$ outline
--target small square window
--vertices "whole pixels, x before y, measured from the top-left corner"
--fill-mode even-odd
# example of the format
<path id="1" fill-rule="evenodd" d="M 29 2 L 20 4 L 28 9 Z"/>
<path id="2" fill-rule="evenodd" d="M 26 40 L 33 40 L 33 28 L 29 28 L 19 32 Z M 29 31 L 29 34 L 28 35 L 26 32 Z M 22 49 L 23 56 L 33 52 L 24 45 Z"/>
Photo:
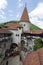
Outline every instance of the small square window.
<path id="1" fill-rule="evenodd" d="M 19 36 L 19 34 L 16 34 L 16 36 Z"/>
<path id="2" fill-rule="evenodd" d="M 21 29 L 21 27 L 18 28 Z"/>
<path id="3" fill-rule="evenodd" d="M 25 24 L 24 25 L 25 27 Z"/>
<path id="4" fill-rule="evenodd" d="M 16 35 L 17 37 L 17 34 Z"/>
<path id="5" fill-rule="evenodd" d="M 18 35 L 19 37 L 19 34 Z"/>

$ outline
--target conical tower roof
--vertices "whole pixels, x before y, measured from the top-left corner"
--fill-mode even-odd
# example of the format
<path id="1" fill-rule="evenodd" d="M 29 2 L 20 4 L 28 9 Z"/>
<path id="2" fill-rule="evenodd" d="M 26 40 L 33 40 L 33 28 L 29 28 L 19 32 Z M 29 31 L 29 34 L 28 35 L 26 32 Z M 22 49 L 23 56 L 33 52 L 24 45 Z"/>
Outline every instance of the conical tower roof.
<path id="1" fill-rule="evenodd" d="M 25 7 L 20 20 L 20 21 L 24 22 L 22 21 L 26 22 L 29 22 L 29 18 L 27 10 L 27 8 Z"/>

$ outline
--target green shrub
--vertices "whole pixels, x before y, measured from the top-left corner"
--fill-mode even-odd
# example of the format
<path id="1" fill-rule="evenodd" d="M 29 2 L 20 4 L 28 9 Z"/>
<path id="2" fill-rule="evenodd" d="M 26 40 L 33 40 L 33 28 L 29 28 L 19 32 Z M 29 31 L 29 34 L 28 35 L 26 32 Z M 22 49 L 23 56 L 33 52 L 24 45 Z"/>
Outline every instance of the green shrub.
<path id="1" fill-rule="evenodd" d="M 41 38 L 37 38 L 39 39 L 35 39 L 34 42 L 35 46 L 34 44 L 33 50 L 36 50 L 43 47 L 43 43 Z"/>

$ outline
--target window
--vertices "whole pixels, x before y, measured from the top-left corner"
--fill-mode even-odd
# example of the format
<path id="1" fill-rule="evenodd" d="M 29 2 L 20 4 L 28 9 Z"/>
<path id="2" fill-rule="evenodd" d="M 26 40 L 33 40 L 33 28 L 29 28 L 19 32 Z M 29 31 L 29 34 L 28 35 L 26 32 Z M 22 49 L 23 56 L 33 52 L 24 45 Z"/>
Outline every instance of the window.
<path id="1" fill-rule="evenodd" d="M 19 36 L 19 34 L 16 34 L 16 36 Z"/>
<path id="2" fill-rule="evenodd" d="M 17 34 L 16 35 L 17 37 Z"/>
<path id="3" fill-rule="evenodd" d="M 21 27 L 18 28 L 21 29 Z"/>
<path id="4" fill-rule="evenodd" d="M 18 35 L 19 37 L 19 34 Z"/>
<path id="5" fill-rule="evenodd" d="M 25 27 L 25 24 L 24 25 Z"/>

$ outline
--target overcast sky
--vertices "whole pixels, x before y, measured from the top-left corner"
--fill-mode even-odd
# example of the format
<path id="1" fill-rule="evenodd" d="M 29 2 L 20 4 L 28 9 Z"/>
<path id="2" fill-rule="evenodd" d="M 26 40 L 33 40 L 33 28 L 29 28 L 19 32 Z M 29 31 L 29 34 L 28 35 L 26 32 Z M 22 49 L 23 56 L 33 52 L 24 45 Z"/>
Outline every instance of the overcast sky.
<path id="1" fill-rule="evenodd" d="M 23 10 L 25 6 L 25 1 L 27 3 L 26 7 L 27 7 L 29 18 L 30 16 L 30 21 L 37 26 L 43 29 L 43 0 L 0 0 L 0 24 L 2 22 L 6 22 L 12 20 L 20 20 L 20 18 L 22 14 Z"/>

